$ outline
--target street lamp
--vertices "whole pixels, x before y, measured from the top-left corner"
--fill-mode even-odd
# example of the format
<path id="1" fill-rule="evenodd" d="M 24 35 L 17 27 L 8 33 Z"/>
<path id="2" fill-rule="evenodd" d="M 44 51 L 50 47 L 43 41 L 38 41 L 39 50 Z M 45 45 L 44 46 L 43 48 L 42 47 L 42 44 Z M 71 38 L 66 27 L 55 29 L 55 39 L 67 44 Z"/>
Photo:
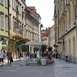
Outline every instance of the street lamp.
<path id="1" fill-rule="evenodd" d="M 40 24 L 39 27 L 39 42 L 43 42 L 41 40 L 41 29 L 43 26 L 43 24 Z M 39 56 L 41 56 L 41 46 L 40 44 L 39 51 Z"/>
<path id="2" fill-rule="evenodd" d="M 43 24 L 40 24 L 40 30 L 39 34 L 40 38 L 39 41 L 42 42 L 41 35 L 41 29 L 43 26 Z"/>

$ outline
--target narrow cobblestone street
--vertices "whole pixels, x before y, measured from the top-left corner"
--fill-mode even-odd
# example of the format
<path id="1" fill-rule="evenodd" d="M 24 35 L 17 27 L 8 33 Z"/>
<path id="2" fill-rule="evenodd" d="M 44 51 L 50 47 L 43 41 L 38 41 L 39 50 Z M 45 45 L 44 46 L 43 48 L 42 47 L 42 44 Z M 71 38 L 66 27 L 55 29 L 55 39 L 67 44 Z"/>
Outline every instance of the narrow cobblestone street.
<path id="1" fill-rule="evenodd" d="M 0 77 L 76 77 L 77 75 L 77 64 L 70 63 L 60 60 L 56 59 L 58 60 L 55 60 L 55 63 L 50 65 L 44 66 L 39 66 L 34 64 L 28 65 L 30 66 L 21 65 L 21 61 L 19 61 L 13 62 L 11 67 L 8 67 L 7 64 L 1 67 L 0 68 Z"/>
<path id="2" fill-rule="evenodd" d="M 25 66 L 21 65 L 21 61 L 16 61 L 18 62 L 14 62 L 11 67 L 9 67 L 6 65 L 2 67 L 0 67 L 0 77 L 55 77 L 54 74 L 55 76 L 54 71 L 54 67 L 52 63 L 52 65 L 42 66 L 35 65 L 33 64 L 34 65 Z"/>

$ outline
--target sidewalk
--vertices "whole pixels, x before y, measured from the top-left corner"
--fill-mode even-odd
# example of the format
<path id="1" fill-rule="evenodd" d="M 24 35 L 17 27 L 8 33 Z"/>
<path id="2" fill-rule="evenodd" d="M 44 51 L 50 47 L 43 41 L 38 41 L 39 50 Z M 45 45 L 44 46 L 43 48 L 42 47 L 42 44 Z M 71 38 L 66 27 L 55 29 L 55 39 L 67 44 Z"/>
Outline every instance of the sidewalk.
<path id="1" fill-rule="evenodd" d="M 5 59 L 3 64 L 0 64 L 0 66 L 4 66 L 3 65 L 7 64 L 7 59 Z M 14 57 L 13 61 L 17 61 L 21 59 L 15 59 Z"/>
<path id="2" fill-rule="evenodd" d="M 65 62 L 65 61 L 57 59 L 56 61 L 55 59 L 54 67 L 55 73 L 55 77 L 76 77 L 77 75 L 77 64 Z"/>

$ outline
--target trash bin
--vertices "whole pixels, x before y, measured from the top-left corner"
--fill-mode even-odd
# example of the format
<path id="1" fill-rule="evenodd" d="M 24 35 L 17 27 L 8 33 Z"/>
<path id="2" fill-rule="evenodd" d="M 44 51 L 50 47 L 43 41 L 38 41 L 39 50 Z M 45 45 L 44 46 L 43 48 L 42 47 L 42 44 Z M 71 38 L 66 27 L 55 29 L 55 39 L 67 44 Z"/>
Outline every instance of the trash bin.
<path id="1" fill-rule="evenodd" d="M 41 59 L 41 63 L 42 65 L 46 65 L 47 61 L 46 59 Z"/>

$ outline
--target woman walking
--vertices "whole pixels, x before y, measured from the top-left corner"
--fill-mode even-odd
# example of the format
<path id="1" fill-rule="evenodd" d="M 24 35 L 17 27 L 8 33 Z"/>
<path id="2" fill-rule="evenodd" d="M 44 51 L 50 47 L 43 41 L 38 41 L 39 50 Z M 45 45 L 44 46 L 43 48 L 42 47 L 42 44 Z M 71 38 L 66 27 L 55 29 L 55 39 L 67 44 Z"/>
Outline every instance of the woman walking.
<path id="1" fill-rule="evenodd" d="M 10 49 L 8 49 L 7 53 L 8 65 L 9 66 L 11 66 L 11 62 L 13 62 L 12 55 L 12 51 L 11 53 Z"/>

